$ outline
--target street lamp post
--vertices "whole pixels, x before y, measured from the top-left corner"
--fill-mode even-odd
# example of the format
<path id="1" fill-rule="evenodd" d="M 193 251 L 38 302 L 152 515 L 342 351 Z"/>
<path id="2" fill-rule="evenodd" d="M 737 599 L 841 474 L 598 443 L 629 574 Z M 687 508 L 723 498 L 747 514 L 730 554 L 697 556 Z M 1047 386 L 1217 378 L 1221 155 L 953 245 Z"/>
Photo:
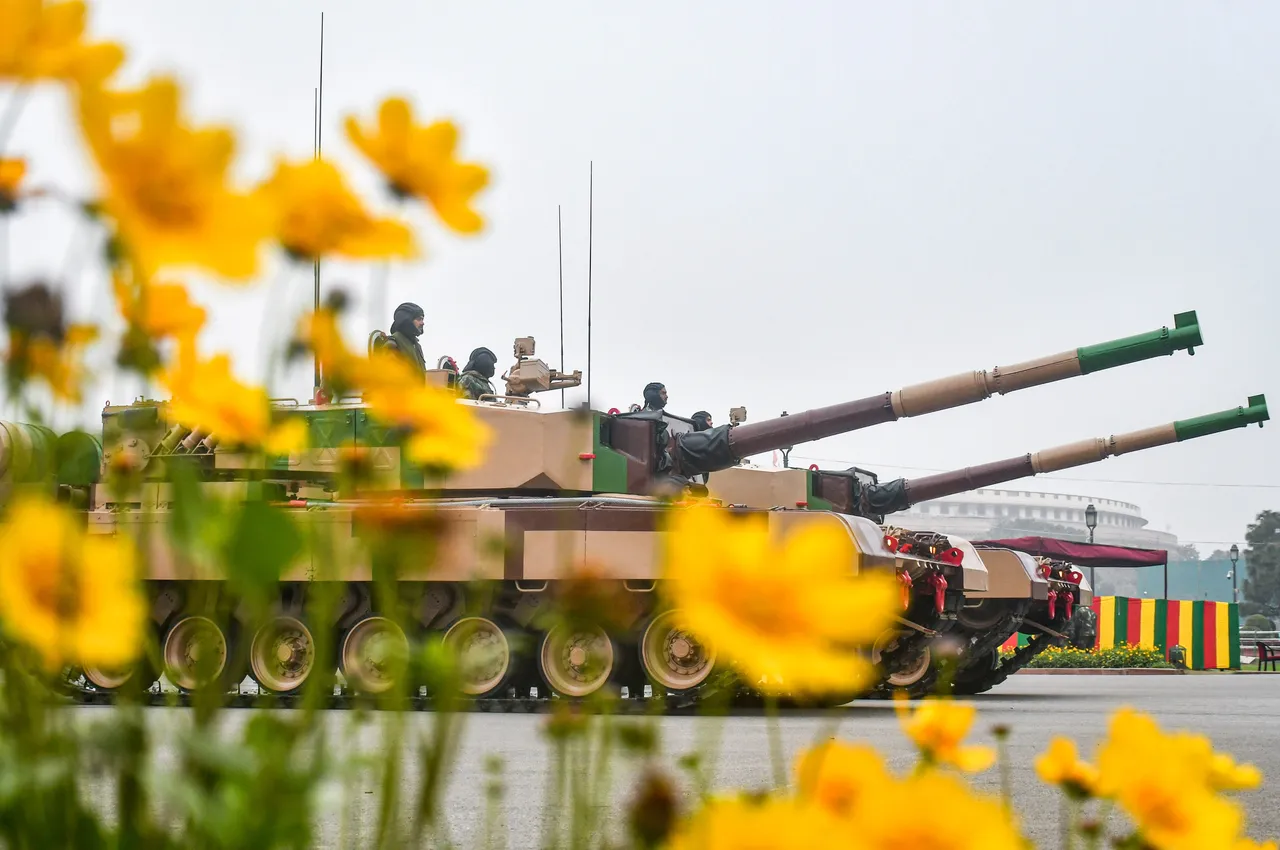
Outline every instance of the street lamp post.
<path id="1" fill-rule="evenodd" d="M 1237 578 L 1238 570 L 1239 549 L 1238 545 L 1233 543 L 1230 548 L 1229 553 L 1232 564 L 1233 598 L 1233 602 L 1238 603 L 1238 582 Z"/>
<path id="2" fill-rule="evenodd" d="M 1090 502 L 1085 511 L 1085 522 L 1089 532 L 1089 543 L 1092 545 L 1094 541 L 1094 533 L 1097 523 L 1097 508 Z M 1094 567 L 1090 566 L 1090 582 L 1092 591 L 1097 594 L 1097 586 L 1095 580 Z"/>

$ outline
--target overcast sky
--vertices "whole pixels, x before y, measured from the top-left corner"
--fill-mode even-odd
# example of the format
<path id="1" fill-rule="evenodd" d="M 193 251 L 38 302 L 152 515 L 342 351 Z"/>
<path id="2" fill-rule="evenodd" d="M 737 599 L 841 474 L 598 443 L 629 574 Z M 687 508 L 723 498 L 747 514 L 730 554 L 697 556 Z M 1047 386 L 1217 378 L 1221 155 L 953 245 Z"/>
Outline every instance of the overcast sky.
<path id="1" fill-rule="evenodd" d="M 489 346 L 506 366 L 514 336 L 535 335 L 539 353 L 555 366 L 560 356 L 556 215 L 562 206 L 566 369 L 587 369 L 588 162 L 595 161 L 592 406 L 625 408 L 651 379 L 667 383 L 674 413 L 706 408 L 722 423 L 730 406 L 745 405 L 753 422 L 965 370 L 993 367 L 1171 324 L 1175 311 L 1198 310 L 1205 348 L 798 447 L 793 457 L 856 462 L 890 477 L 961 466 L 1234 407 L 1261 391 L 1280 404 L 1280 346 L 1276 337 L 1280 248 L 1280 6 L 1181 2 L 1075 3 L 648 2 L 644 4 L 250 0 L 171 3 L 116 0 L 93 5 L 93 32 L 128 44 L 127 79 L 176 72 L 188 86 L 188 108 L 202 121 L 228 121 L 240 128 L 240 176 L 262 178 L 276 153 L 309 157 L 321 11 L 325 12 L 323 145 L 371 202 L 386 207 L 375 175 L 342 136 L 343 115 L 372 116 L 383 96 L 406 94 L 423 118 L 449 116 L 461 124 L 463 154 L 493 168 L 493 185 L 479 203 L 491 226 L 482 238 L 458 238 L 414 210 L 429 258 L 393 268 L 381 328 L 396 302 L 414 300 L 427 310 L 427 359 Z M 1280 507 L 1280 421 L 1016 483 L 1021 487 L 1135 501 L 1152 523 L 1209 552 L 1239 539 L 1257 510 Z M 282 339 L 311 296 L 311 269 L 280 272 L 275 263 L 249 288 L 200 281 L 193 289 L 212 314 L 206 349 L 232 351 L 245 378 L 264 376 L 259 327 Z M 10 147 L 31 157 L 35 178 L 89 191 L 87 160 L 58 95 L 32 99 Z M 63 274 L 68 247 L 90 245 L 64 214 L 51 210 L 23 217 L 12 229 L 13 264 L 22 276 Z M 347 338 L 364 347 L 370 270 L 333 264 L 323 271 L 325 290 L 345 283 L 358 297 Z M 76 315 L 100 315 L 112 307 L 102 277 L 71 273 Z M 83 418 L 140 390 L 110 381 L 90 391 Z M 274 380 L 275 395 L 309 396 L 309 365 Z M 1263 487 L 1111 483 L 1117 480 L 1255 485 Z"/>

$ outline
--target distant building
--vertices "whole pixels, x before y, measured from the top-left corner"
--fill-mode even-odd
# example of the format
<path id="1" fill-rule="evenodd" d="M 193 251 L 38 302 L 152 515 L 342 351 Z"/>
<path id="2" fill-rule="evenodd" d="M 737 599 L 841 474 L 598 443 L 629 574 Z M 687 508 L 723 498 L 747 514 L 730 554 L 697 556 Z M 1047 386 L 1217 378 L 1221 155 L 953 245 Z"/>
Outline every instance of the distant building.
<path id="1" fill-rule="evenodd" d="M 905 524 L 921 524 L 926 519 L 928 528 L 973 540 L 991 537 L 993 530 L 1000 537 L 1035 536 L 1064 536 L 1061 532 L 1069 532 L 1069 539 L 1088 540 L 1088 529 L 1085 523 L 1085 508 L 1092 503 L 1098 512 L 1094 543 L 1170 550 L 1178 545 L 1177 536 L 1171 533 L 1148 528 L 1148 522 L 1137 505 L 1102 497 L 988 488 L 919 503 L 908 510 L 888 517 L 887 521 L 901 520 Z"/>

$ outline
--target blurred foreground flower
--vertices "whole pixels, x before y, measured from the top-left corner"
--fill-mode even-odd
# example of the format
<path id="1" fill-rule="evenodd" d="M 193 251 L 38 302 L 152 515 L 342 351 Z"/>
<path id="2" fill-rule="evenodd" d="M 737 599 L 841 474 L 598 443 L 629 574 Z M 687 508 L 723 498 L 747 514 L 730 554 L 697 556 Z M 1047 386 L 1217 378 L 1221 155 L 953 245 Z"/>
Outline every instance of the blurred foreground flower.
<path id="1" fill-rule="evenodd" d="M 19 289 L 4 292 L 4 323 L 9 335 L 9 345 L 5 357 L 6 382 L 10 392 L 15 392 L 29 380 L 42 378 L 56 398 L 78 403 L 82 396 L 82 387 L 88 373 L 81 361 L 81 348 L 98 338 L 98 329 L 93 325 L 66 324 L 61 295 L 42 282 Z"/>
<path id="2" fill-rule="evenodd" d="M 840 818 L 842 836 L 828 836 L 821 846 L 839 846 L 872 850 L 895 850 L 899 848 L 937 848 L 941 850 L 1000 850 L 1023 846 L 1016 822 L 997 800 L 975 793 L 959 777 L 926 770 L 901 779 L 890 772 L 881 754 L 872 746 L 832 740 L 800 753 L 794 765 L 799 795 Z"/>
<path id="3" fill-rule="evenodd" d="M 313 160 L 300 164 L 279 162 L 272 177 L 257 188 L 258 195 L 273 209 L 276 237 L 287 252 L 295 258 L 311 261 L 334 254 L 357 259 L 410 258 L 418 255 L 413 233 L 404 225 L 392 220 L 374 218 L 349 188 L 335 165 L 323 160 Z"/>
<path id="4" fill-rule="evenodd" d="M 1071 796 L 1082 798 L 1092 795 L 1097 785 L 1098 772 L 1096 767 L 1080 759 L 1074 742 L 1070 739 L 1060 736 L 1056 736 L 1051 740 L 1049 748 L 1035 763 L 1037 773 L 1044 783 L 1061 786 Z"/>
<path id="5" fill-rule="evenodd" d="M 86 4 L 78 1 L 46 3 L 42 0 L 0 0 L 0 79 L 27 83 L 45 79 L 66 80 L 83 84 L 96 84 L 113 74 L 124 61 L 123 47 L 111 42 L 90 43 L 84 40 Z"/>
<path id="6" fill-rule="evenodd" d="M 794 770 L 798 791 L 801 796 L 812 799 L 832 813 L 847 816 L 856 811 L 871 788 L 892 781 L 882 756 L 876 749 L 868 745 L 832 740 L 801 753 L 796 759 Z"/>
<path id="7" fill-rule="evenodd" d="M 252 195 L 231 190 L 227 181 L 235 146 L 234 132 L 226 127 L 197 128 L 189 124 L 180 111 L 181 91 L 174 79 L 154 78 L 140 89 L 123 91 L 88 90 L 80 101 L 81 126 L 104 183 L 104 193 L 95 207 L 115 221 L 126 256 L 133 261 L 141 278 L 146 279 L 171 266 L 198 266 L 231 279 L 248 279 L 258 271 L 260 243 L 269 235 L 269 217 L 262 203 Z"/>
<path id="8" fill-rule="evenodd" d="M 999 800 L 976 792 L 956 775 L 928 771 L 869 786 L 861 804 L 850 817 L 851 840 L 845 846 L 862 850 L 898 850 L 902 848 L 929 848 L 933 850 L 1021 850 L 1026 846 L 1014 817 Z"/>
<path id="9" fill-rule="evenodd" d="M 873 677 L 873 667 L 857 648 L 869 644 L 892 623 L 898 606 L 897 583 L 882 573 L 855 575 L 856 553 L 843 528 L 818 522 L 798 529 L 780 544 L 770 538 L 767 517 L 752 515 L 738 519 L 722 509 L 698 506 L 673 508 L 669 514 L 664 569 L 666 593 L 688 631 L 730 658 L 756 688 L 779 693 L 845 693 L 865 687 Z"/>
<path id="10" fill-rule="evenodd" d="M 222 443 L 253 448 L 261 445 L 268 454 L 287 454 L 299 450 L 305 444 L 306 429 L 301 420 L 291 419 L 272 427 L 269 400 L 265 389 L 243 384 L 232 375 L 229 357 L 223 353 L 202 361 L 189 353 L 178 357 L 174 365 L 162 375 L 161 380 L 172 395 L 169 407 L 170 420 L 203 429 Z"/>
<path id="11" fill-rule="evenodd" d="M 25 178 L 27 166 L 25 159 L 15 158 L 0 158 L 0 215 L 12 212 L 16 209 L 22 182 Z"/>
<path id="12" fill-rule="evenodd" d="M 909 710 L 905 696 L 898 692 L 895 696 L 895 706 L 905 732 L 920 750 L 927 763 L 953 766 L 964 772 L 981 772 L 992 766 L 996 758 L 995 750 L 983 746 L 961 746 L 975 719 L 976 710 L 974 706 L 941 699 L 925 699 L 914 713 Z"/>
<path id="13" fill-rule="evenodd" d="M 415 125 L 409 103 L 402 98 L 387 98 L 379 108 L 377 130 L 362 128 L 355 117 L 346 118 L 346 128 L 349 139 L 384 175 L 392 192 L 400 197 L 416 197 L 432 205 L 446 225 L 459 233 L 474 233 L 483 229 L 483 218 L 470 207 L 473 197 L 489 183 L 489 172 L 479 164 L 459 162 L 455 157 L 458 131 L 451 121 L 438 121 L 427 126 Z"/>
<path id="14" fill-rule="evenodd" d="M 670 850 L 740 850 L 747 847 L 756 850 L 804 850 L 832 846 L 857 846 L 839 841 L 840 833 L 847 832 L 848 826 L 820 807 L 789 797 L 770 795 L 755 797 L 744 795 L 713 797 L 693 814 L 678 823 L 666 847 Z"/>
<path id="15" fill-rule="evenodd" d="M 1230 758 L 1214 753 L 1208 738 L 1184 733 L 1165 733 L 1151 717 L 1126 707 L 1113 714 L 1107 740 L 1101 745 L 1098 756 L 1098 794 L 1115 799 L 1137 825 L 1144 841 L 1156 848 L 1184 848 L 1232 847 L 1244 824 L 1243 812 L 1237 803 L 1218 794 L 1227 788 L 1254 787 L 1262 779 L 1255 769 L 1238 767 Z"/>
<path id="16" fill-rule="evenodd" d="M 406 431 L 405 447 L 410 460 L 418 464 L 453 469 L 469 468 L 480 464 L 492 436 L 490 429 L 480 422 L 469 407 L 459 403 L 452 392 L 424 384 L 421 376 L 402 358 L 389 352 L 375 352 L 368 357 L 357 356 L 345 345 L 337 326 L 333 308 L 323 308 L 301 320 L 297 343 L 317 353 L 327 380 L 343 390 L 359 389 L 373 416 L 384 425 Z"/>
<path id="17" fill-rule="evenodd" d="M 113 288 L 122 317 L 130 324 L 154 339 L 170 337 L 192 341 L 204 325 L 207 317 L 205 309 L 191 301 L 186 287 L 177 283 L 161 282 L 143 283 L 134 287 L 117 275 L 113 281 Z"/>
<path id="18" fill-rule="evenodd" d="M 120 314 L 128 324 L 121 341 L 117 363 L 126 368 L 132 368 L 149 375 L 163 364 L 156 344 L 171 338 L 177 340 L 181 357 L 195 357 L 196 338 L 207 320 L 205 309 L 191 302 L 186 287 L 177 283 L 161 282 L 132 284 L 118 270 L 113 277 L 113 288 Z"/>
<path id="19" fill-rule="evenodd" d="M 136 584 L 134 551 L 126 538 L 86 535 L 68 510 L 37 498 L 21 497 L 13 502 L 0 529 L 0 621 L 11 636 L 37 651 L 48 669 L 54 670 L 68 663 L 112 667 L 130 663 L 140 651 L 146 610 Z"/>

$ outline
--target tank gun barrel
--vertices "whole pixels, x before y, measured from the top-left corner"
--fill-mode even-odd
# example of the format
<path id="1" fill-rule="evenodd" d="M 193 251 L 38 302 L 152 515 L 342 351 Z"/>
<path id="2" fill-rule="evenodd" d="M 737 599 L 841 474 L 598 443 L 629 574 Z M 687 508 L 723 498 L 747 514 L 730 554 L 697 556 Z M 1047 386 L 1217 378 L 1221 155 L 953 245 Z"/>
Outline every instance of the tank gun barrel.
<path id="1" fill-rule="evenodd" d="M 965 373 L 910 386 L 895 391 L 733 428 L 728 437 L 733 454 L 739 459 L 799 443 L 816 440 L 911 416 L 918 416 L 985 400 L 995 393 L 1004 394 L 1166 355 L 1185 349 L 1191 354 L 1203 343 L 1195 311 L 1175 314 L 1173 328 L 1165 327 L 1153 331 L 1080 348 L 1008 366 Z"/>
<path id="2" fill-rule="evenodd" d="M 1247 405 L 1211 414 L 1102 438 L 1094 438 L 1055 447 L 1016 457 L 914 479 L 901 479 L 868 487 L 868 502 L 877 513 L 890 513 L 903 510 L 917 503 L 1022 478 L 1102 461 L 1108 457 L 1211 435 L 1257 423 L 1261 428 L 1269 415 L 1264 394 L 1248 397 Z"/>

